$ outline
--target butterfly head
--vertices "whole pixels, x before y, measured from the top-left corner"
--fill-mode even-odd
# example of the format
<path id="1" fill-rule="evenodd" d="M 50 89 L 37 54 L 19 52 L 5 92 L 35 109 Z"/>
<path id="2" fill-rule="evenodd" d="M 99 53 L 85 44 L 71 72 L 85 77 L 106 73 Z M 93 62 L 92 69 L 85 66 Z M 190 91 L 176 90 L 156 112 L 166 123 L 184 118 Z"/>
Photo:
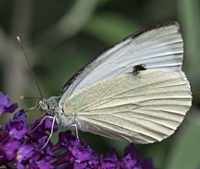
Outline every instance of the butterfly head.
<path id="1" fill-rule="evenodd" d="M 54 96 L 52 97 L 51 97 L 48 99 L 43 98 L 43 99 L 39 101 L 38 106 L 40 110 L 41 111 L 49 114 L 53 116 L 62 112 L 61 108 L 59 107 L 59 103 L 60 97 L 56 97 Z"/>

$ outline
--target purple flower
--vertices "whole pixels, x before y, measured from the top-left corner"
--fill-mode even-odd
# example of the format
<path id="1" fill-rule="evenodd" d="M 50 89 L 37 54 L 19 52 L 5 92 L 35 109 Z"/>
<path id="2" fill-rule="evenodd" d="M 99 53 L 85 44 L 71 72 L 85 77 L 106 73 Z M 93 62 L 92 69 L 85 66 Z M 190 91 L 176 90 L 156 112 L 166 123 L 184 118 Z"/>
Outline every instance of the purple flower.
<path id="1" fill-rule="evenodd" d="M 0 161 L 0 167 L 3 164 L 5 164 L 5 162 L 8 162 L 14 159 L 17 154 L 17 152 L 20 146 L 20 142 L 17 140 L 12 140 L 6 139 L 8 140 L 3 140 L 5 141 L 1 142 L 0 147 L 0 154 L 1 154 L 0 158 L 1 156 Z"/>
<path id="2" fill-rule="evenodd" d="M 13 120 L 9 119 L 6 123 L 6 129 L 5 129 L 8 134 L 9 132 L 10 137 L 18 139 L 22 138 L 29 130 L 26 124 L 26 123 L 23 122 L 18 120 Z"/>
<path id="3" fill-rule="evenodd" d="M 126 155 L 126 156 L 122 158 L 121 163 L 122 168 L 134 168 L 137 164 L 137 160 L 132 158 L 130 154 Z"/>
<path id="4" fill-rule="evenodd" d="M 115 153 L 115 149 L 114 148 L 109 152 L 107 153 L 105 158 L 103 158 L 103 155 L 100 163 L 101 163 L 101 168 L 117 168 L 119 167 L 120 169 L 121 164 L 117 157 Z"/>
<path id="5" fill-rule="evenodd" d="M 13 113 L 18 106 L 16 103 L 10 104 L 9 96 L 7 95 L 3 95 L 2 91 L 1 93 L 0 91 L 0 116 L 4 113 L 9 113 L 7 112 L 12 113 Z"/>
<path id="6" fill-rule="evenodd" d="M 22 145 L 18 150 L 16 158 L 17 162 L 22 163 L 20 162 L 27 161 L 25 160 L 31 157 L 34 152 L 34 146 L 33 146 L 29 144 L 25 145 Z"/>
<path id="7" fill-rule="evenodd" d="M 54 145 L 50 142 L 47 142 L 49 135 L 45 132 L 51 130 L 52 126 L 52 120 L 47 118 L 40 124 L 41 118 L 31 123 L 31 129 L 29 129 L 25 112 L 22 110 L 14 114 L 12 120 L 10 119 L 6 122 L 5 129 L 6 130 L 0 129 L 0 166 L 6 165 L 6 167 L 22 169 L 33 169 L 54 168 L 63 169 L 61 168 L 70 169 L 97 169 L 101 168 L 114 169 L 153 169 L 153 163 L 151 158 L 147 159 L 144 159 L 139 156 L 138 152 L 131 143 L 125 150 L 124 156 L 121 160 L 117 158 L 114 148 L 107 153 L 105 157 L 94 152 L 90 147 L 86 145 L 78 139 L 75 136 L 71 135 L 71 131 L 67 131 L 59 133 L 59 139 L 58 143 Z M 10 104 L 8 96 L 0 93 L 0 100 L 1 102 L 0 109 L 1 114 L 7 112 L 14 112 L 17 104 Z M 58 130 L 56 124 L 54 127 L 54 131 Z M 55 154 L 55 150 L 57 152 L 58 149 L 60 153 Z M 46 143 L 46 145 L 42 150 L 42 148 Z M 36 125 L 38 127 L 35 129 Z M 10 165 L 9 167 L 8 162 Z"/>

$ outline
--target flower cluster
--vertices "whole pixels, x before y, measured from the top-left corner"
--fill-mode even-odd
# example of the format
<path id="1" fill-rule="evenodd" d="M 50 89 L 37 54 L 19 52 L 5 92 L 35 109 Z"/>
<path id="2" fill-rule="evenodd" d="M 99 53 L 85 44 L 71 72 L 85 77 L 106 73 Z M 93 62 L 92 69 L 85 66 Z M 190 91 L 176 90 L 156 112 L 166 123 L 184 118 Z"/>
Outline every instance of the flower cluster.
<path id="1" fill-rule="evenodd" d="M 87 146 L 73 135 L 71 135 L 71 131 L 61 132 L 59 135 L 59 140 L 57 144 L 53 145 L 49 143 L 42 149 L 48 138 L 46 131 L 50 131 L 52 124 L 51 120 L 47 118 L 34 132 L 31 132 L 35 127 L 41 120 L 41 118 L 31 123 L 31 127 L 29 130 L 27 123 L 26 124 L 27 119 L 23 109 L 13 115 L 13 120 L 9 119 L 5 125 L 5 129 L 2 129 L 2 125 L 0 125 L 0 166 L 6 166 L 7 168 L 30 169 L 44 169 L 58 168 L 73 169 L 71 168 L 80 169 L 97 169 L 101 168 L 112 169 L 153 169 L 152 162 L 151 158 L 147 159 L 143 159 L 139 156 L 137 151 L 131 143 L 125 150 L 124 156 L 120 161 L 117 157 L 113 148 L 106 156 L 96 154 L 91 148 Z M 0 92 L 0 116 L 4 113 L 13 113 L 17 107 L 17 104 L 10 104 L 9 97 Z M 57 126 L 55 124 L 54 131 L 57 131 Z"/>

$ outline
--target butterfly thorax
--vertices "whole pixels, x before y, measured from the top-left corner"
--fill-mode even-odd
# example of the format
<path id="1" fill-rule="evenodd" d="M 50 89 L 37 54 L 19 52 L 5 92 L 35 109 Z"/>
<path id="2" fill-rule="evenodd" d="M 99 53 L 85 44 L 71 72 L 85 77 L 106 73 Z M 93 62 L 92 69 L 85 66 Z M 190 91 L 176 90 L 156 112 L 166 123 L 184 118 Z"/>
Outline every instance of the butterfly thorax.
<path id="1" fill-rule="evenodd" d="M 73 116 L 69 116 L 65 114 L 62 108 L 63 107 L 59 105 L 59 102 L 61 97 L 57 96 L 53 96 L 48 99 L 44 99 L 40 100 L 40 102 L 38 103 L 40 111 L 47 113 L 45 114 L 50 114 L 51 116 L 56 117 L 56 119 L 57 123 L 64 127 L 69 127 L 73 126 L 74 123 L 75 125 L 75 117 Z"/>

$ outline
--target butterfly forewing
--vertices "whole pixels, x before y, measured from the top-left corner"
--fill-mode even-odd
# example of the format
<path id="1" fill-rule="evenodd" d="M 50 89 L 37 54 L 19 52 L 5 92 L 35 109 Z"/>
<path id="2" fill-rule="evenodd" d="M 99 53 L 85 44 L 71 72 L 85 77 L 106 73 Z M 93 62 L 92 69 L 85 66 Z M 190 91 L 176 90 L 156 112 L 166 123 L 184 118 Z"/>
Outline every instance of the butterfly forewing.
<path id="1" fill-rule="evenodd" d="M 132 35 L 116 45 L 98 57 L 93 61 L 82 69 L 73 77 L 69 80 L 63 88 L 61 92 L 62 98 L 60 101 L 60 105 L 63 105 L 66 99 L 70 96 L 86 87 L 108 78 L 116 76 L 133 71 L 134 66 L 142 64 L 147 69 L 164 70 L 176 72 L 181 70 L 182 61 L 183 57 L 183 41 L 180 32 L 178 23 L 174 22 L 157 25 L 153 27 L 149 28 Z"/>
<path id="2" fill-rule="evenodd" d="M 179 73 L 160 70 L 144 70 L 135 75 L 131 73 L 122 74 L 114 77 L 109 78 L 94 84 L 83 89 L 69 97 L 66 101 L 63 108 L 66 115 L 74 115 L 77 120 L 77 124 L 79 129 L 115 139 L 131 141 L 137 143 L 149 143 L 162 140 L 172 134 L 182 121 L 191 104 L 191 93 L 187 83 Z"/>

